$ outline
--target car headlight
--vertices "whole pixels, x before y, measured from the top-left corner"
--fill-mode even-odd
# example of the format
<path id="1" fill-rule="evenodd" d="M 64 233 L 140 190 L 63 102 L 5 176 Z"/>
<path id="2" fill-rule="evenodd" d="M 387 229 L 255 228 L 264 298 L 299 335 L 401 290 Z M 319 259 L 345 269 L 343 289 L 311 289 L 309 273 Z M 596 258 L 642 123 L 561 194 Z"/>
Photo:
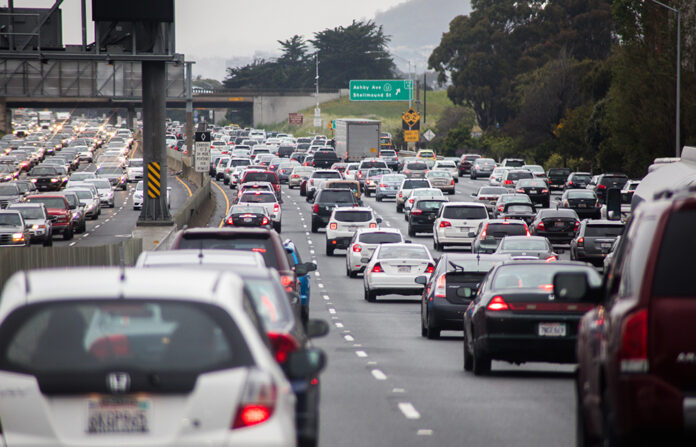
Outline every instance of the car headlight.
<path id="1" fill-rule="evenodd" d="M 30 179 L 32 183 L 36 183 L 37 181 L 38 180 L 33 178 L 31 179 Z"/>
<path id="2" fill-rule="evenodd" d="M 51 180 L 52 183 L 55 183 L 59 181 L 59 179 L 53 178 Z"/>
<path id="3" fill-rule="evenodd" d="M 24 239 L 24 234 L 22 233 L 13 233 L 12 237 L 13 239 L 13 241 L 23 241 Z"/>

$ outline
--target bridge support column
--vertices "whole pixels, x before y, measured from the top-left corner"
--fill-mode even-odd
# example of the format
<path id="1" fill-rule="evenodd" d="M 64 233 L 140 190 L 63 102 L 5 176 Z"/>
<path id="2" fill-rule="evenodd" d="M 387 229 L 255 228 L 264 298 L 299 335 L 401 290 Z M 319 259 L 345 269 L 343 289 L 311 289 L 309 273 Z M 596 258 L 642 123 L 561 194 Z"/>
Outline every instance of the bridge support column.
<path id="1" fill-rule="evenodd" d="M 11 115 L 12 115 L 11 111 L 7 106 L 6 101 L 4 97 L 0 97 L 0 132 L 7 133 L 12 133 L 11 119 Z"/>
<path id="2" fill-rule="evenodd" d="M 142 209 L 137 226 L 150 226 L 173 225 L 167 204 L 167 163 L 165 139 L 166 102 L 165 89 L 165 74 L 166 66 L 164 62 L 142 61 L 143 136 L 143 150 L 144 200 Z"/>
<path id="3" fill-rule="evenodd" d="M 134 131 L 136 130 L 136 118 L 135 105 L 130 104 L 127 108 L 127 115 L 126 126 L 130 129 Z"/>

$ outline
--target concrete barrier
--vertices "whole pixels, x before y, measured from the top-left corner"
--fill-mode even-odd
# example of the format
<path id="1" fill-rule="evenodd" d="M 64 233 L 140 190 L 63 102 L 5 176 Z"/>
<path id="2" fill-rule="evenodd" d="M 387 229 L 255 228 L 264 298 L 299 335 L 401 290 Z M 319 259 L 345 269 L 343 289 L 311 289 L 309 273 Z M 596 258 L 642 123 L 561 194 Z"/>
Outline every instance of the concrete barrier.
<path id="1" fill-rule="evenodd" d="M 18 271 L 45 268 L 81 266 L 115 266 L 122 265 L 129 266 L 134 265 L 143 248 L 143 239 L 129 239 L 116 244 L 100 246 L 48 247 L 35 246 L 23 248 L 19 247 L 6 247 L 0 248 L 0 289 L 11 275 Z"/>

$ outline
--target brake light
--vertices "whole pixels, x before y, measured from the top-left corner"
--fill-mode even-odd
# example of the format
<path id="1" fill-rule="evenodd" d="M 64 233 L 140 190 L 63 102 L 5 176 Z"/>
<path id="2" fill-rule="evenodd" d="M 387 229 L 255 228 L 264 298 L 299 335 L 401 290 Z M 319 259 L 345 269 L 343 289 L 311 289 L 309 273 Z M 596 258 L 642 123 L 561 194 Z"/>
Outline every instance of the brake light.
<path id="1" fill-rule="evenodd" d="M 232 217 L 229 217 L 226 222 L 229 225 L 234 225 L 234 221 Z"/>
<path id="2" fill-rule="evenodd" d="M 492 311 L 499 311 L 508 310 L 509 308 L 508 304 L 505 302 L 502 296 L 496 296 L 492 298 L 487 307 L 487 310 Z"/>
<path id="3" fill-rule="evenodd" d="M 519 187 L 516 191 L 519 193 L 524 193 L 524 189 L 520 188 Z"/>
<path id="4" fill-rule="evenodd" d="M 370 223 L 369 226 L 369 228 L 377 228 L 377 224 L 375 223 Z"/>
<path id="5" fill-rule="evenodd" d="M 526 236 L 530 237 L 531 235 L 530 231 L 526 224 L 524 224 L 524 226 L 526 230 Z"/>
<path id="6" fill-rule="evenodd" d="M 576 220 L 574 226 L 574 231 L 577 232 L 579 228 L 580 222 Z"/>
<path id="7" fill-rule="evenodd" d="M 451 181 L 451 185 L 454 186 L 455 185 L 455 181 L 452 179 Z"/>
<path id="8" fill-rule="evenodd" d="M 299 178 L 300 176 L 296 174 L 292 174 L 291 177 L 292 178 Z"/>
<path id="9" fill-rule="evenodd" d="M 545 231 L 545 226 L 543 222 L 539 222 L 536 227 L 536 229 L 541 231 Z"/>
<path id="10" fill-rule="evenodd" d="M 416 199 L 411 198 L 413 199 L 409 199 L 409 203 L 413 204 L 415 200 Z"/>
<path id="11" fill-rule="evenodd" d="M 413 215 L 420 215 L 422 214 L 422 210 L 418 209 L 414 209 L 416 210 L 412 210 L 411 213 Z"/>
<path id="12" fill-rule="evenodd" d="M 450 222 L 445 220 L 442 220 L 439 225 L 440 228 L 450 227 L 452 226 Z"/>
<path id="13" fill-rule="evenodd" d="M 403 197 L 403 193 L 401 192 L 399 192 L 399 197 Z"/>
<path id="14" fill-rule="evenodd" d="M 437 280 L 435 290 L 435 294 L 434 294 L 436 298 L 446 298 L 446 275 L 441 275 Z"/>
<path id="15" fill-rule="evenodd" d="M 580 237 L 577 241 L 577 246 L 580 247 L 584 247 L 584 237 Z"/>
<path id="16" fill-rule="evenodd" d="M 290 353 L 299 350 L 300 346 L 296 339 L 291 334 L 269 332 L 267 334 L 277 362 L 281 364 L 286 362 Z"/>
<path id="17" fill-rule="evenodd" d="M 387 185 L 383 183 L 380 183 L 379 186 L 380 188 L 384 188 L 388 186 Z"/>
<path id="18" fill-rule="evenodd" d="M 434 272 L 434 265 L 430 264 L 429 263 L 426 269 L 425 273 L 429 273 L 430 274 Z"/>
<path id="19" fill-rule="evenodd" d="M 621 372 L 626 373 L 644 373 L 648 371 L 647 347 L 648 318 L 647 309 L 643 309 L 629 315 L 623 323 L 621 333 L 621 346 L 619 354 Z"/>
<path id="20" fill-rule="evenodd" d="M 542 189 L 542 191 L 540 192 L 544 193 L 544 194 L 549 192 L 549 190 L 547 189 Z"/>
<path id="21" fill-rule="evenodd" d="M 358 244 L 354 244 L 352 250 L 352 251 L 356 253 L 360 253 L 362 251 L 362 247 Z"/>
<path id="22" fill-rule="evenodd" d="M 378 263 L 376 263 L 373 267 L 371 271 L 373 273 L 380 273 L 384 272 L 380 264 Z"/>
<path id="23" fill-rule="evenodd" d="M 262 225 L 268 225 L 269 223 L 269 219 L 267 217 L 263 217 L 262 221 Z"/>
<path id="24" fill-rule="evenodd" d="M 499 207 L 498 205 L 498 210 L 499 212 L 503 212 L 504 208 L 503 204 L 502 206 L 501 204 Z"/>
<path id="25" fill-rule="evenodd" d="M 312 209 L 314 213 L 318 213 L 319 211 L 319 206 L 318 204 L 314 204 L 312 208 Z"/>
<path id="26" fill-rule="evenodd" d="M 552 256 L 550 256 L 546 258 L 545 262 L 548 262 L 557 261 L 557 257 L 554 255 Z"/>
<path id="27" fill-rule="evenodd" d="M 596 209 L 597 208 L 601 208 L 602 206 L 600 202 L 598 200 L 595 204 Z"/>
<path id="28" fill-rule="evenodd" d="M 514 184 L 513 183 L 513 181 L 511 180 L 507 180 L 503 181 L 503 184 L 508 185 Z"/>
<path id="29" fill-rule="evenodd" d="M 274 203 L 273 211 L 277 213 L 278 212 L 280 211 L 280 207 L 278 203 Z"/>
<path id="30" fill-rule="evenodd" d="M 569 185 L 573 185 L 573 181 L 572 180 L 568 182 Z"/>
<path id="31" fill-rule="evenodd" d="M 601 190 L 605 190 L 608 188 L 604 185 L 600 184 L 598 186 L 597 184 L 597 189 Z"/>
<path id="32" fill-rule="evenodd" d="M 331 230 L 336 230 L 337 228 L 337 223 L 333 222 L 335 223 L 330 223 L 330 226 L 329 226 Z"/>
<path id="33" fill-rule="evenodd" d="M 259 424 L 269 420 L 273 413 L 275 408 L 277 396 L 277 389 L 272 377 L 268 373 L 258 370 L 252 370 L 247 377 L 245 388 L 241 397 L 232 425 L 232 429 L 247 427 Z"/>
<path id="34" fill-rule="evenodd" d="M 488 224 L 486 224 L 486 225 L 481 233 L 480 237 L 481 239 L 485 239 L 487 235 L 487 230 Z"/>
<path id="35" fill-rule="evenodd" d="M 280 278 L 281 283 L 284 288 L 285 286 L 286 291 L 292 291 L 293 278 L 290 276 L 286 275 L 282 275 Z"/>

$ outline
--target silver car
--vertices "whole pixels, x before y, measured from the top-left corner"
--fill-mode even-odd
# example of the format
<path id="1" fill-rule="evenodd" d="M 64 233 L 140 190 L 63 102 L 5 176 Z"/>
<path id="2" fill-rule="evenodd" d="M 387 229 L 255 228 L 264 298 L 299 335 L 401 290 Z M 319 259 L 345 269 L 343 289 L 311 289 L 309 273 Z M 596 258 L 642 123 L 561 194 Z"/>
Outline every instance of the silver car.
<path id="1" fill-rule="evenodd" d="M 18 210 L 0 210 L 0 246 L 20 246 L 24 247 L 30 245 L 30 235 L 29 230 L 21 214 Z"/>
<path id="2" fill-rule="evenodd" d="M 98 196 L 94 194 L 91 190 L 84 188 L 75 187 L 73 188 L 69 188 L 64 191 L 67 191 L 76 193 L 81 203 L 85 209 L 86 216 L 92 220 L 96 220 L 101 212 L 100 200 Z"/>
<path id="3" fill-rule="evenodd" d="M 365 256 L 366 264 L 364 276 L 364 299 L 369 302 L 375 302 L 377 296 L 387 294 L 410 295 L 420 295 L 423 290 L 423 285 L 415 283 L 415 277 L 422 275 L 433 274 L 435 263 L 427 248 L 421 244 L 401 243 L 397 244 L 380 244 L 369 260 Z"/>
<path id="4" fill-rule="evenodd" d="M 414 188 L 431 188 L 430 182 L 426 179 L 416 179 L 404 178 L 404 179 L 398 189 L 396 196 L 396 209 L 397 213 L 403 212 L 404 208 L 404 204 L 408 196 Z"/>
<path id="5" fill-rule="evenodd" d="M 364 260 L 371 257 L 374 251 L 380 244 L 389 243 L 401 243 L 405 241 L 400 230 L 393 228 L 368 228 L 357 230 L 350 241 L 346 254 L 346 276 L 353 278 L 359 273 L 363 271 L 367 262 Z"/>
<path id="6" fill-rule="evenodd" d="M 32 242 L 38 240 L 42 242 L 44 246 L 52 246 L 52 240 L 53 236 L 51 219 L 43 203 L 16 203 L 8 206 L 7 210 L 12 210 L 19 211 L 30 234 L 30 239 Z"/>
<path id="7" fill-rule="evenodd" d="M 111 182 L 107 179 L 87 179 L 83 182 L 94 184 L 97 188 L 102 206 L 107 206 L 111 208 L 115 208 L 115 202 L 114 193 Z"/>
<path id="8" fill-rule="evenodd" d="M 380 181 L 377 185 L 375 191 L 375 197 L 378 202 L 386 198 L 396 198 L 399 188 L 406 176 L 402 174 L 387 174 L 382 176 Z"/>
<path id="9" fill-rule="evenodd" d="M 288 188 L 292 189 L 301 185 L 302 181 L 307 180 L 315 169 L 313 167 L 297 166 L 292 171 L 288 179 Z"/>

